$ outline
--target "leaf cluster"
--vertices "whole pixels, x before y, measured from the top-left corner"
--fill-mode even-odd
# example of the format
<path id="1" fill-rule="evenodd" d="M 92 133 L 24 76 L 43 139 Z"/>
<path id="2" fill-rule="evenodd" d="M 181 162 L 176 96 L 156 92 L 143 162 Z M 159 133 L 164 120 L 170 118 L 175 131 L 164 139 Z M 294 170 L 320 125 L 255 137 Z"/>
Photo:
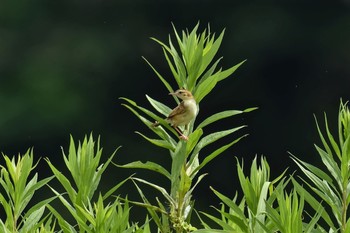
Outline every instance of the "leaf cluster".
<path id="1" fill-rule="evenodd" d="M 214 132 L 205 135 L 204 130 L 207 126 L 225 118 L 252 111 L 257 108 L 251 108 L 244 110 L 227 110 L 211 115 L 196 126 L 193 120 L 186 129 L 189 139 L 185 141 L 178 140 L 176 130 L 169 126 L 164 118 L 168 116 L 172 108 L 148 95 L 145 95 L 153 110 L 140 106 L 134 101 L 124 97 L 120 98 L 124 101 L 123 105 L 128 109 L 158 137 L 152 138 L 140 132 L 135 132 L 149 142 L 157 146 L 168 150 L 171 158 L 171 168 L 169 169 L 151 161 L 143 162 L 135 161 L 118 167 L 145 169 L 157 172 L 170 180 L 170 190 L 165 189 L 152 182 L 137 178 L 132 180 L 146 184 L 159 191 L 168 202 L 169 208 L 157 200 L 157 204 L 153 205 L 145 196 L 141 188 L 135 183 L 144 203 L 137 203 L 147 208 L 152 218 L 156 223 L 161 232 L 168 232 L 170 226 L 177 232 L 190 231 L 194 229 L 190 224 L 189 214 L 193 208 L 192 193 L 198 183 L 204 178 L 205 174 L 198 175 L 203 168 L 214 159 L 247 135 L 240 136 L 228 143 L 207 154 L 202 155 L 202 150 L 222 138 L 232 134 L 247 126 L 240 126 Z M 213 89 L 217 83 L 229 77 L 244 61 L 227 69 L 217 68 L 221 58 L 213 62 L 223 38 L 224 29 L 216 39 L 216 35 L 211 33 L 209 28 L 198 34 L 199 23 L 191 31 L 183 30 L 181 36 L 174 27 L 176 46 L 170 36 L 167 44 L 152 37 L 161 47 L 164 55 L 178 88 L 184 88 L 192 92 L 199 108 L 199 104 Z M 174 92 L 169 81 L 160 74 L 148 60 L 144 58 L 168 91 Z M 161 126 L 155 128 L 153 122 L 158 122 Z M 179 103 L 179 99 L 175 98 L 175 102 Z M 165 219 L 171 222 L 164 221 Z"/>
<path id="2" fill-rule="evenodd" d="M 104 193 L 99 192 L 100 181 L 119 148 L 103 162 L 99 137 L 96 142 L 91 135 L 76 143 L 72 136 L 67 153 L 62 148 L 62 156 L 67 172 L 63 172 L 46 157 L 45 162 L 54 175 L 40 179 L 35 170 L 38 163 L 33 163 L 33 150 L 28 150 L 25 154 L 12 157 L 3 154 L 4 164 L 0 165 L 0 203 L 7 217 L 0 219 L 0 233 L 72 233 L 76 232 L 97 233 L 113 232 L 122 233 L 150 233 L 154 222 L 157 233 L 183 232 L 210 233 L 228 232 L 247 233 L 350 233 L 349 205 L 350 201 L 350 113 L 347 102 L 341 102 L 339 106 L 337 139 L 328 124 L 327 114 L 324 114 L 324 130 L 315 116 L 316 126 L 322 146 L 314 145 L 324 167 L 318 167 L 291 155 L 291 159 L 298 165 L 304 176 L 286 175 L 286 170 L 272 180 L 269 165 L 265 157 L 253 159 L 248 175 L 244 168 L 244 163 L 238 159 L 236 168 L 240 187 L 232 198 L 211 187 L 211 189 L 221 202 L 219 207 L 212 206 L 216 214 L 195 210 L 193 192 L 206 175 L 202 170 L 207 164 L 247 135 L 235 136 L 229 143 L 219 146 L 213 151 L 207 150 L 209 145 L 215 145 L 223 138 L 240 132 L 245 125 L 206 133 L 207 126 L 226 118 L 249 112 L 257 108 L 249 108 L 245 110 L 226 110 L 211 115 L 198 124 L 194 120 L 186 129 L 189 136 L 188 141 L 178 140 L 176 130 L 169 126 L 164 119 L 171 110 L 166 104 L 145 95 L 153 110 L 140 106 L 132 100 L 122 97 L 123 105 L 128 109 L 155 134 L 156 139 L 139 132 L 135 132 L 149 142 L 168 151 L 172 166 L 168 168 L 151 161 L 144 162 L 135 161 L 116 167 L 144 169 L 155 172 L 167 178 L 170 184 L 170 189 L 162 187 L 154 181 L 132 176 L 120 181 Z M 217 67 L 220 59 L 213 61 L 222 41 L 224 31 L 217 37 L 211 33 L 209 27 L 201 33 L 197 32 L 199 24 L 191 31 L 183 30 L 181 36 L 174 27 L 176 46 L 169 35 L 168 45 L 152 37 L 162 47 L 163 53 L 178 87 L 184 87 L 193 93 L 198 105 L 213 90 L 217 83 L 231 75 L 244 61 L 225 70 Z M 140 195 L 142 201 L 131 201 L 115 192 L 129 180 L 134 183 L 137 191 Z M 142 225 L 130 221 L 131 205 L 146 208 L 148 215 Z M 166 79 L 145 59 L 169 92 L 173 92 L 170 82 Z M 144 188 L 140 185 L 146 185 L 161 194 L 162 199 L 152 195 L 153 201 L 145 195 Z M 52 193 L 51 197 L 38 201 L 35 194 L 47 187 Z M 201 226 L 193 226 L 192 216 L 198 216 Z M 152 127 L 154 121 L 160 122 L 161 127 Z M 56 208 L 57 204 L 64 208 Z M 53 179 L 58 185 L 52 184 Z"/>

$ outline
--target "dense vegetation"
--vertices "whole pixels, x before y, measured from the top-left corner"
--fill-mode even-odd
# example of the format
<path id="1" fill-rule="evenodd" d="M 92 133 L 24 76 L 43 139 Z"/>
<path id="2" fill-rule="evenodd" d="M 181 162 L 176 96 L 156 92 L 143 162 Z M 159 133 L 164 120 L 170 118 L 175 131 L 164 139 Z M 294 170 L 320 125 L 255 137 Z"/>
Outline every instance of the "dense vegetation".
<path id="1" fill-rule="evenodd" d="M 338 128 L 337 137 L 333 136 L 325 113 L 323 128 L 315 119 L 322 146 L 314 145 L 323 164 L 321 168 L 303 161 L 292 154 L 291 158 L 305 175 L 296 178 L 291 171 L 286 170 L 281 174 L 275 174 L 277 178 L 271 179 L 269 163 L 264 156 L 257 157 L 250 163 L 237 157 L 237 171 L 240 187 L 239 193 L 226 196 L 214 188 L 211 189 L 222 203 L 220 207 L 214 206 L 217 215 L 196 209 L 193 193 L 199 183 L 206 179 L 206 174 L 202 172 L 204 167 L 247 135 L 240 132 L 245 126 L 230 126 L 226 129 L 207 133 L 207 126 L 240 114 L 254 114 L 255 107 L 242 110 L 223 110 L 205 118 L 200 122 L 194 121 L 186 128 L 181 129 L 189 135 L 188 141 L 179 140 L 176 131 L 163 120 L 172 109 L 148 95 L 145 96 L 153 109 L 143 107 L 127 97 L 121 97 L 122 104 L 147 126 L 153 136 L 148 136 L 148 133 L 137 132 L 145 141 L 163 149 L 171 161 L 170 168 L 150 160 L 146 162 L 136 161 L 120 165 L 115 158 L 116 151 L 105 161 L 101 161 L 102 151 L 99 138 L 95 140 L 92 134 L 78 143 L 71 137 L 69 148 L 62 150 L 63 160 L 68 172 L 59 170 L 51 160 L 45 157 L 45 162 L 52 175 L 45 178 L 39 178 L 31 148 L 22 155 L 11 157 L 3 154 L 4 162 L 1 166 L 1 186 L 0 201 L 6 216 L 0 222 L 0 232 L 165 232 L 258 232 L 291 232 L 350 232 L 348 212 L 350 179 L 350 112 L 346 102 L 341 101 L 338 114 Z M 166 43 L 154 38 L 151 38 L 162 47 L 164 57 L 170 69 L 173 79 L 165 78 L 148 59 L 144 58 L 166 89 L 171 92 L 178 88 L 184 88 L 192 92 L 199 106 L 208 94 L 217 91 L 215 87 L 219 82 L 223 82 L 242 65 L 244 61 L 227 69 L 219 68 L 222 57 L 214 61 L 224 36 L 224 30 L 218 35 L 211 32 L 209 27 L 199 34 L 198 25 L 191 30 L 186 29 L 179 33 L 174 26 L 174 33 Z M 116 176 L 118 169 L 146 169 L 168 179 L 169 185 L 164 187 L 155 180 L 149 180 L 135 175 L 125 178 Z M 114 166 L 116 183 L 106 192 L 102 192 L 100 188 L 101 179 L 110 179 L 104 172 L 108 166 Z M 127 182 L 133 182 L 136 190 L 140 196 L 140 200 L 128 200 L 127 195 L 120 193 L 119 188 Z M 144 208 L 149 212 L 142 223 L 132 222 L 132 215 L 136 208 Z M 45 188 L 51 189 L 52 196 L 38 201 L 34 195 Z M 152 196 L 145 195 L 145 188 L 152 188 L 156 194 Z M 230 138 L 227 144 L 221 145 L 216 141 L 223 138 Z M 244 164 L 251 164 L 249 174 L 245 174 Z M 217 148 L 211 151 L 204 150 L 209 144 Z M 162 126 L 152 127 L 153 121 L 159 121 Z M 194 224 L 193 219 L 198 219 L 201 224 Z M 51 184 L 54 179 L 59 182 Z M 63 208 L 55 208 L 59 204 Z M 179 103 L 178 99 L 174 98 L 175 102 Z"/>

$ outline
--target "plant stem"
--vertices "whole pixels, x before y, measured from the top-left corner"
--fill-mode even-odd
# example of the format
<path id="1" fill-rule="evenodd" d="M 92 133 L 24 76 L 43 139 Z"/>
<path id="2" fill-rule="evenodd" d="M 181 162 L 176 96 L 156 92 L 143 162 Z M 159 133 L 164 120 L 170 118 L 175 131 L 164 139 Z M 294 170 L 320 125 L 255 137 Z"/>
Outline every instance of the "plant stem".
<path id="1" fill-rule="evenodd" d="M 341 232 L 345 232 L 346 228 L 346 223 L 347 219 L 346 217 L 347 207 L 346 200 L 347 194 L 346 196 L 347 191 L 346 193 L 346 188 L 342 189 L 344 190 L 342 196 L 343 207 L 342 208 L 342 221 Z"/>

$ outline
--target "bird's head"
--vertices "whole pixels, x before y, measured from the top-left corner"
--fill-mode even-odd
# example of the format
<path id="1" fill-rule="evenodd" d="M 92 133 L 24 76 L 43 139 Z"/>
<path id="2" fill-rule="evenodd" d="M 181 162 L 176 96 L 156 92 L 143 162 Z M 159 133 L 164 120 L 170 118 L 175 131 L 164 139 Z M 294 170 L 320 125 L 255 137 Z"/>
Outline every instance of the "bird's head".
<path id="1" fill-rule="evenodd" d="M 168 94 L 170 95 L 174 95 L 183 100 L 193 99 L 193 96 L 191 92 L 185 89 L 179 89 L 176 91 Z"/>

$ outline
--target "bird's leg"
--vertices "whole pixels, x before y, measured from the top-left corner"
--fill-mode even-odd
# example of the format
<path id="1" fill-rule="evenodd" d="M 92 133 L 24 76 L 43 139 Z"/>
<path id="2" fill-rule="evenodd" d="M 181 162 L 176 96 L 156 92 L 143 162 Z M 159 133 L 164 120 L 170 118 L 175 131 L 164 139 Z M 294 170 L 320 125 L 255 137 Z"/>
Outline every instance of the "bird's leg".
<path id="1" fill-rule="evenodd" d="M 188 140 L 188 137 L 182 133 L 180 129 L 178 127 L 174 127 L 176 131 L 180 134 L 179 138 L 186 141 Z"/>

